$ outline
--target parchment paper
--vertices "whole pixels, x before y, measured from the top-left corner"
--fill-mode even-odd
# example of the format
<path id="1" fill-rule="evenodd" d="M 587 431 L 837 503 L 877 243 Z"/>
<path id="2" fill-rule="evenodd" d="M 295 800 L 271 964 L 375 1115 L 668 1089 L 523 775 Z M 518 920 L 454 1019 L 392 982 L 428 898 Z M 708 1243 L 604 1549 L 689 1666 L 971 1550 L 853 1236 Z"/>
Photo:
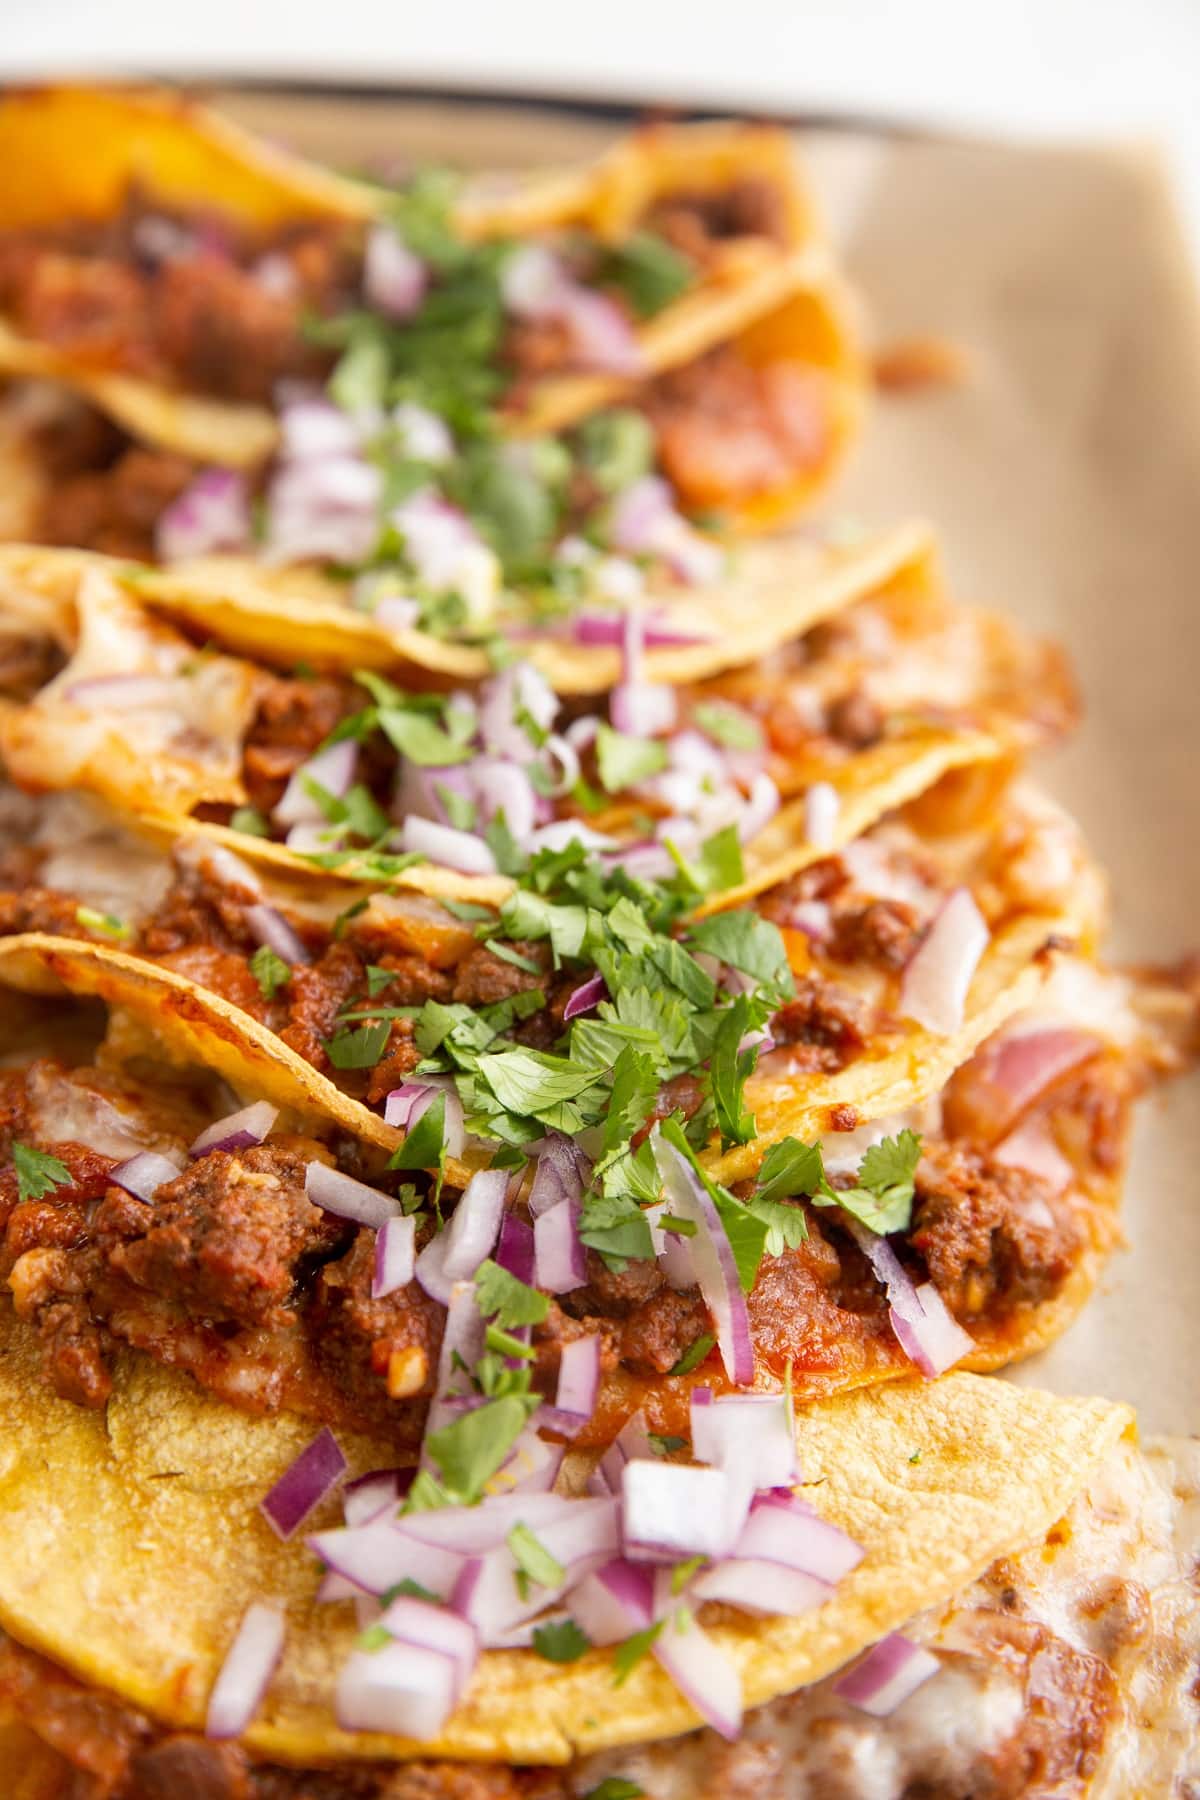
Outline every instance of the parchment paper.
<path id="1" fill-rule="evenodd" d="M 1200 767 L 1200 309 L 1165 178 L 1153 152 L 955 142 L 836 132 L 802 136 L 814 178 L 850 270 L 866 297 L 877 342 L 941 334 L 964 346 L 971 363 L 967 385 L 880 399 L 856 460 L 825 509 L 881 525 L 918 512 L 938 524 L 953 588 L 962 598 L 996 604 L 1062 639 L 1072 651 L 1088 707 L 1083 732 L 1041 770 L 1046 785 L 1078 814 L 1112 877 L 1116 956 L 1163 961 L 1200 944 L 1200 824 L 1193 785 Z M 1129 1250 L 1115 1258 L 1099 1295 L 1060 1345 L 1015 1372 L 1020 1381 L 1134 1401 L 1145 1431 L 1200 1429 L 1200 1115 L 1194 1077 L 1143 1108 L 1124 1211 Z M 616 127 L 570 111 L 403 101 L 307 99 L 240 92 L 218 99 L 250 124 L 339 162 L 432 157 L 495 167 L 592 154 Z"/>

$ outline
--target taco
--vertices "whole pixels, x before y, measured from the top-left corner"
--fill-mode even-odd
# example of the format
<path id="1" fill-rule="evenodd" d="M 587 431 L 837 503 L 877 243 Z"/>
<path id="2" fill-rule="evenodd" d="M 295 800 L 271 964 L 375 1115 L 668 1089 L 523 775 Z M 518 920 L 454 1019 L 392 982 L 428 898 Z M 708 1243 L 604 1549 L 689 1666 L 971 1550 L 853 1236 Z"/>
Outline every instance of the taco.
<path id="1" fill-rule="evenodd" d="M 173 96 L 61 89 L 10 95 L 0 109 L 0 149 L 28 172 L 22 195 L 0 206 L 0 369 L 61 388 L 65 403 L 32 417 L 22 453 L 43 479 L 21 536 L 188 565 L 204 552 L 234 552 L 227 578 L 247 581 L 257 554 L 285 592 L 314 580 L 329 603 L 366 611 L 379 637 L 417 627 L 439 638 L 479 637 L 513 612 L 532 625 L 619 580 L 610 559 L 578 554 L 596 542 L 614 551 L 623 584 L 639 581 L 643 563 L 676 589 L 717 577 L 722 548 L 688 521 L 720 516 L 723 531 L 785 520 L 824 486 L 856 430 L 866 383 L 844 296 L 781 134 L 746 126 L 657 129 L 638 135 L 587 170 L 532 179 L 498 202 L 424 175 L 393 197 L 284 159 Z M 102 128 L 105 150 L 85 169 L 79 141 Z"/>
<path id="2" fill-rule="evenodd" d="M 858 579 L 875 571 L 875 559 L 790 593 L 788 609 L 766 611 L 704 647 L 710 668 L 765 651 L 753 679 L 730 674 L 668 686 L 702 665 L 671 650 L 641 650 L 637 613 L 620 627 L 626 671 L 605 704 L 556 696 L 534 660 L 513 663 L 469 693 L 399 685 L 366 668 L 349 677 L 279 674 L 195 643 L 145 611 L 107 571 L 73 558 L 47 563 L 18 550 L 7 556 L 0 619 L 10 636 L 0 746 L 13 779 L 33 791 L 75 786 L 162 822 L 196 816 L 249 856 L 294 871 L 319 867 L 384 882 L 407 871 L 418 888 L 427 862 L 491 881 L 516 874 L 532 853 L 578 841 L 635 875 L 664 879 L 686 865 L 699 892 L 714 888 L 713 906 L 751 895 L 862 832 L 887 808 L 924 792 L 952 771 L 996 765 L 1066 729 L 1075 699 L 1058 653 L 990 615 L 952 608 L 920 559 L 900 561 L 892 577 L 863 592 Z M 614 650 L 584 661 L 566 650 L 552 671 L 560 685 L 597 686 Z M 702 873 L 719 839 L 721 868 Z"/>
<path id="3" fill-rule="evenodd" d="M 564 1342 L 583 1330 L 604 1344 L 604 1378 L 590 1430 L 606 1441 L 639 1406 L 657 1431 L 675 1432 L 694 1381 L 776 1384 L 787 1371 L 802 1397 L 966 1360 L 983 1368 L 1009 1361 L 1057 1335 L 1089 1292 L 1114 1237 L 1124 1127 L 1134 1095 L 1165 1052 L 1132 987 L 1065 951 L 1070 937 L 1087 946 L 1099 928 L 1100 886 L 1061 814 L 1019 791 L 970 833 L 919 836 L 903 815 L 747 908 L 690 922 L 682 893 L 604 873 L 580 851 L 550 853 L 501 908 L 375 893 L 329 878 L 282 887 L 195 831 L 167 859 L 138 863 L 72 801 L 57 851 L 48 832 L 5 858 L 17 886 L 0 900 L 0 949 L 0 979 L 23 991 L 96 997 L 118 1012 L 114 1056 L 183 1058 L 216 1069 L 240 1099 L 324 1117 L 461 1198 L 465 1230 L 477 1207 L 473 1178 L 505 1185 L 558 1304 L 534 1340 L 551 1376 Z M 116 846 L 115 863 L 144 894 L 145 913 L 124 921 L 100 911 Z M 408 1298 L 424 1306 L 421 1280 L 375 1323 L 404 1343 Z M 303 1328 L 321 1311 L 297 1266 Z M 61 1267 L 69 1291 L 90 1281 Z"/>
<path id="4" fill-rule="evenodd" d="M 767 1408 L 737 1445 L 744 1484 L 731 1476 L 733 1433 L 718 1401 L 696 1407 L 697 1466 L 633 1446 L 612 1496 L 602 1475 L 593 1499 L 527 1492 L 426 1512 L 415 1482 L 401 1513 L 395 1470 L 347 1485 L 370 1447 L 353 1445 L 334 1478 L 305 1471 L 288 1519 L 309 1502 L 308 1536 L 280 1540 L 278 1495 L 297 1445 L 253 1427 L 232 1446 L 225 1416 L 166 1376 L 161 1393 L 123 1368 L 107 1424 L 49 1397 L 28 1374 L 21 1328 L 6 1324 L 0 1375 L 14 1429 L 0 1452 L 0 1615 L 12 1637 L 0 1652 L 0 1689 L 23 1720 L 115 1800 L 149 1800 L 185 1790 L 266 1800 L 431 1800 L 707 1795 L 767 1791 L 802 1800 L 877 1793 L 880 1767 L 939 1793 L 1044 1793 L 1049 1778 L 1069 1797 L 1159 1792 L 1194 1756 L 1196 1597 L 1183 1575 L 1194 1558 L 1195 1445 L 1135 1448 L 1127 1409 L 962 1377 L 826 1402 L 796 1417 L 794 1441 Z M 696 1479 L 713 1492 L 735 1489 L 733 1550 L 772 1542 L 774 1595 L 755 1583 L 753 1559 L 721 1552 L 707 1523 L 681 1510 Z M 425 1579 L 386 1603 L 336 1573 L 342 1562 L 371 1582 L 359 1547 L 385 1533 L 393 1570 L 415 1554 Z M 676 1498 L 652 1528 L 672 1547 L 647 1560 L 639 1535 L 645 1484 Z M 519 1566 L 575 1534 L 570 1560 L 515 1589 Z M 792 1486 L 754 1495 L 755 1468 L 777 1473 L 790 1458 Z M 48 1508 L 72 1524 L 47 1535 Z M 505 1635 L 529 1647 L 492 1648 Z M 677 1538 L 703 1546 L 682 1557 Z"/>

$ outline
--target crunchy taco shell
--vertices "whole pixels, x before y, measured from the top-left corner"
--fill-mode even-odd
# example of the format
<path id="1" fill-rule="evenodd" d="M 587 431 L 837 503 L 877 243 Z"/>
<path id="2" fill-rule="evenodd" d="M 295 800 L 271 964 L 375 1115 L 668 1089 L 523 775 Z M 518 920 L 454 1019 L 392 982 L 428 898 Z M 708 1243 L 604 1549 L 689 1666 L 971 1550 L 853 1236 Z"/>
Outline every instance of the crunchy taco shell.
<path id="1" fill-rule="evenodd" d="M 284 1660 L 247 1742 L 262 1753 L 297 1762 L 424 1755 L 523 1762 L 564 1763 L 574 1752 L 674 1735 L 694 1727 L 697 1718 L 664 1675 L 646 1660 L 616 1689 L 609 1655 L 595 1651 L 561 1668 L 522 1651 L 486 1654 L 465 1702 L 437 1744 L 423 1744 L 338 1729 L 329 1706 L 333 1678 L 358 1629 L 346 1609 L 313 1606 L 319 1570 L 302 1545 L 281 1546 L 257 1511 L 258 1502 L 311 1429 L 234 1415 L 170 1373 L 133 1363 L 122 1367 L 106 1419 L 55 1399 L 33 1375 L 26 1332 L 5 1309 L 0 1318 L 0 1388 L 10 1426 L 0 1448 L 0 1621 L 15 1637 L 171 1724 L 196 1725 L 241 1613 L 251 1599 L 276 1595 L 287 1602 L 290 1629 Z M 1070 1400 L 954 1374 L 934 1385 L 900 1385 L 820 1403 L 798 1419 L 798 1442 L 812 1501 L 823 1515 L 858 1538 L 868 1555 L 820 1611 L 794 1619 L 715 1624 L 712 1633 L 738 1664 L 751 1706 L 821 1678 L 916 1612 L 948 1599 L 1003 1553 L 1034 1542 L 1063 1514 L 1094 1468 L 1130 1425 L 1129 1410 L 1107 1402 Z M 350 1446 L 352 1468 L 370 1449 Z"/>

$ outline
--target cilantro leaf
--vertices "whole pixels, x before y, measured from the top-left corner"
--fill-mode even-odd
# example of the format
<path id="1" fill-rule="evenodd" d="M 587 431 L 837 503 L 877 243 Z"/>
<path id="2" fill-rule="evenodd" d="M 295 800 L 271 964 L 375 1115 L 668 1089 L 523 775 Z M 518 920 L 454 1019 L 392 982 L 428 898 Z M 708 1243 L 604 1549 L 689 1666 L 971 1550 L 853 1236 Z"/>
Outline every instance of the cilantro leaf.
<path id="1" fill-rule="evenodd" d="M 749 1293 L 754 1286 L 765 1245 L 768 1226 L 726 1189 L 712 1180 L 699 1165 L 677 1117 L 673 1116 L 662 1121 L 659 1127 L 662 1141 L 660 1149 L 673 1150 L 685 1162 L 692 1177 L 702 1185 L 716 1210 L 730 1246 L 743 1292 Z M 687 1175 L 667 1154 L 660 1162 L 669 1201 L 676 1198 L 673 1189 L 678 1191 L 687 1181 Z"/>
<path id="2" fill-rule="evenodd" d="M 619 1777 L 607 1777 L 583 1796 L 581 1800 L 644 1800 L 645 1790 L 635 1782 Z"/>
<path id="3" fill-rule="evenodd" d="M 389 1038 L 391 1027 L 389 1020 L 382 1020 L 374 1024 L 367 1024 L 358 1029 L 342 1029 L 326 1042 L 326 1051 L 334 1067 L 340 1070 L 355 1070 L 373 1067 L 378 1063 Z"/>
<path id="4" fill-rule="evenodd" d="M 762 730 L 756 719 L 742 708 L 727 702 L 714 702 L 697 705 L 693 710 L 692 716 L 702 732 L 724 747 L 734 750 L 752 751 L 761 748 L 763 741 Z"/>
<path id="5" fill-rule="evenodd" d="M 827 1189 L 826 1193 L 872 1231 L 882 1235 L 907 1229 L 911 1221 L 915 1171 L 921 1155 L 921 1138 L 907 1128 L 895 1139 L 886 1139 L 866 1151 L 859 1168 L 856 1186 L 844 1189 Z"/>
<path id="6" fill-rule="evenodd" d="M 264 944 L 257 949 L 250 959 L 250 969 L 264 998 L 271 1001 L 279 990 L 290 982 L 292 975 L 292 967 L 268 945 Z"/>
<path id="7" fill-rule="evenodd" d="M 785 1250 L 798 1248 L 808 1237 L 807 1224 L 801 1207 L 763 1198 L 755 1193 L 746 1201 L 747 1208 L 767 1229 L 765 1253 L 772 1256 L 781 1256 Z"/>
<path id="8" fill-rule="evenodd" d="M 425 711 L 383 706 L 378 709 L 378 724 L 395 749 L 412 763 L 422 766 L 447 766 L 465 761 L 478 754 L 466 744 L 455 739 Z"/>
<path id="9" fill-rule="evenodd" d="M 507 1533 L 506 1542 L 520 1572 L 531 1582 L 543 1588 L 551 1589 L 561 1586 L 566 1577 L 566 1570 L 551 1554 L 524 1523 L 519 1522 Z"/>
<path id="10" fill-rule="evenodd" d="M 594 1068 L 582 1068 L 566 1059 L 520 1047 L 508 1051 L 483 1054 L 478 1061 L 478 1071 L 501 1106 L 512 1113 L 538 1119 L 556 1128 L 571 1131 L 573 1126 L 562 1121 L 563 1108 L 598 1083 L 598 1075 Z"/>
<path id="11" fill-rule="evenodd" d="M 598 728 L 595 744 L 597 767 L 602 785 L 609 794 L 618 793 L 663 770 L 667 765 L 667 752 L 665 744 L 657 740 L 624 734 L 603 723 Z"/>
<path id="12" fill-rule="evenodd" d="M 133 927 L 115 915 L 80 904 L 76 909 L 76 921 L 82 927 L 115 942 L 129 942 L 133 936 Z"/>
<path id="13" fill-rule="evenodd" d="M 445 1160 L 445 1131 L 446 1093 L 438 1090 L 389 1160 L 388 1169 L 443 1169 Z"/>
<path id="14" fill-rule="evenodd" d="M 467 1412 L 425 1440 L 425 1450 L 441 1472 L 443 1488 L 453 1504 L 474 1504 L 482 1495 L 487 1483 L 505 1463 L 527 1420 L 539 1402 L 536 1395 L 507 1395 Z"/>
<path id="15" fill-rule="evenodd" d="M 754 1200 L 773 1201 L 781 1197 L 790 1198 L 818 1193 L 824 1178 L 820 1144 L 807 1145 L 789 1136 L 769 1146 L 763 1158 L 756 1184 Z"/>
<path id="16" fill-rule="evenodd" d="M 664 1617 L 645 1629 L 635 1634 L 616 1646 L 613 1657 L 614 1685 L 621 1686 L 637 1665 L 650 1651 L 665 1627 L 667 1621 Z"/>
<path id="17" fill-rule="evenodd" d="M 696 1339 L 670 1369 L 667 1373 L 672 1376 L 689 1374 L 701 1365 L 716 1345 L 716 1335 L 704 1334 Z"/>
<path id="18" fill-rule="evenodd" d="M 591 1641 L 570 1617 L 549 1622 L 534 1628 L 532 1641 L 535 1652 L 544 1659 L 555 1663 L 566 1664 L 578 1660 L 591 1646 Z"/>
<path id="19" fill-rule="evenodd" d="M 689 935 L 692 945 L 751 978 L 774 999 L 783 1001 L 794 997 L 794 983 L 783 938 L 777 926 L 746 908 L 710 915 L 693 926 Z"/>
<path id="20" fill-rule="evenodd" d="M 648 1221 L 637 1202 L 621 1194 L 593 1194 L 586 1196 L 579 1222 L 579 1236 L 582 1243 L 602 1256 L 609 1267 L 619 1273 L 628 1260 L 648 1260 L 655 1254 Z"/>
<path id="21" fill-rule="evenodd" d="M 634 231 L 608 252 L 601 265 L 600 281 L 615 284 L 627 298 L 640 317 L 650 317 L 681 296 L 695 281 L 695 268 L 691 261 L 660 234 L 646 229 Z"/>
<path id="22" fill-rule="evenodd" d="M 246 806 L 235 809 L 230 818 L 230 828 L 236 832 L 267 838 L 271 833 L 270 823 L 262 813 L 253 807 Z"/>
<path id="23" fill-rule="evenodd" d="M 745 1084 L 756 1063 L 757 1051 L 753 1048 L 739 1049 L 747 1029 L 749 1008 L 743 995 L 723 1014 L 712 1043 L 709 1068 L 709 1082 L 722 1148 L 749 1142 L 754 1135 L 756 1119 L 743 1105 Z"/>
<path id="24" fill-rule="evenodd" d="M 656 1456 L 665 1457 L 684 1447 L 688 1440 L 678 1436 L 649 1433 L 648 1438 L 651 1449 Z"/>
<path id="25" fill-rule="evenodd" d="M 541 1323 L 548 1317 L 549 1305 L 548 1296 L 523 1282 L 489 1258 L 480 1266 L 475 1277 L 477 1301 L 482 1318 L 495 1320 L 501 1328 L 508 1329 Z"/>
<path id="26" fill-rule="evenodd" d="M 18 1196 L 23 1201 L 38 1199 L 59 1186 L 72 1180 L 71 1172 L 66 1164 L 54 1156 L 18 1142 L 12 1142 L 12 1161 L 17 1178 Z"/>

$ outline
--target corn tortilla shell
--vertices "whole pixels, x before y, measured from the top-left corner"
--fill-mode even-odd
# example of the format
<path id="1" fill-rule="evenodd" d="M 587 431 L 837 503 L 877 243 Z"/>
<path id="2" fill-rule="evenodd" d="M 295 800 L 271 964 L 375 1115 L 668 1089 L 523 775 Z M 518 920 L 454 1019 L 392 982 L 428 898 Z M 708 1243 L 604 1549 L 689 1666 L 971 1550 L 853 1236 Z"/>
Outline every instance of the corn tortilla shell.
<path id="1" fill-rule="evenodd" d="M 258 1501 L 311 1434 L 311 1423 L 243 1416 L 197 1392 L 184 1376 L 122 1359 L 106 1416 L 57 1400 L 38 1372 L 31 1334 L 4 1308 L 0 1315 L 0 1396 L 9 1425 L 0 1442 L 0 1622 L 16 1637 L 174 1726 L 198 1726 L 212 1681 L 248 1601 L 273 1596 L 286 1601 L 290 1629 L 284 1662 L 245 1741 L 259 1752 L 288 1761 L 430 1755 L 523 1762 L 565 1762 L 573 1753 L 682 1733 L 698 1722 L 682 1697 L 649 1658 L 614 1689 L 608 1652 L 592 1652 L 569 1667 L 548 1664 L 530 1652 L 489 1653 L 443 1737 L 431 1745 L 339 1730 L 328 1709 L 332 1682 L 359 1629 L 348 1606 L 314 1606 L 319 1569 L 301 1543 L 280 1544 L 257 1510 Z M 809 1497 L 821 1513 L 859 1539 L 868 1555 L 821 1610 L 796 1619 L 723 1622 L 710 1629 L 739 1666 L 749 1706 L 818 1679 L 918 1611 L 950 1598 L 1003 1553 L 1038 1542 L 1132 1421 L 1128 1409 L 1100 1400 L 1068 1400 L 962 1374 L 934 1384 L 901 1383 L 820 1403 L 799 1417 L 797 1433 Z M 386 1443 L 347 1445 L 354 1470 L 387 1458 Z"/>

